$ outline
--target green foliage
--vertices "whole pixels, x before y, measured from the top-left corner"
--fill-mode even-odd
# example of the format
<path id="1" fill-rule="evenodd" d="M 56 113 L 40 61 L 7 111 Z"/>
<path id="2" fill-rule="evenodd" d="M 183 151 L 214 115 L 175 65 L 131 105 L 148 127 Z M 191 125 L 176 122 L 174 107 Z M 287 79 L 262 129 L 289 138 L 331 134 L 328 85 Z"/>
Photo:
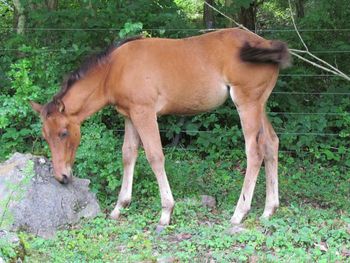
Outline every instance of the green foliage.
<path id="1" fill-rule="evenodd" d="M 11 243 L 11 241 L 4 237 L 0 237 L 0 257 L 3 258 L 16 258 L 17 256 L 16 247 L 18 246 L 15 244 Z"/>
<path id="2" fill-rule="evenodd" d="M 174 0 L 174 2 L 186 15 L 189 19 L 195 20 L 200 19 L 202 18 L 203 6 L 203 1 L 199 0 L 190 0 L 192 1 L 184 0 Z"/>
<path id="3" fill-rule="evenodd" d="M 211 211 L 202 207 L 197 199 L 179 199 L 173 218 L 173 225 L 169 227 L 160 235 L 155 233 L 156 220 L 154 216 L 157 212 L 149 205 L 133 206 L 128 210 L 127 220 L 122 219 L 119 223 L 99 217 L 89 222 L 82 223 L 78 229 L 60 231 L 53 239 L 48 240 L 22 233 L 21 241 L 25 251 L 25 261 L 38 262 L 44 258 L 51 262 L 74 262 L 78 261 L 115 262 L 129 262 L 152 261 L 168 258 L 181 262 L 193 261 L 200 262 L 209 259 L 222 262 L 244 262 L 248 261 L 263 262 L 336 262 L 345 262 L 348 258 L 350 232 L 348 228 L 350 218 L 347 213 L 340 217 L 331 210 L 316 209 L 310 206 L 296 206 L 282 207 L 274 218 L 268 221 L 258 221 L 255 213 L 251 214 L 245 222 L 245 232 L 230 234 L 228 220 L 230 214 L 226 211 L 217 210 Z"/>
<path id="4" fill-rule="evenodd" d="M 0 96 L 0 142 L 2 146 L 0 158 L 4 159 L 14 151 L 30 151 L 40 154 L 49 155 L 48 147 L 40 137 L 40 121 L 30 108 L 28 102 L 34 100 L 44 103 L 56 93 L 63 76 L 78 66 L 86 55 L 100 49 L 119 38 L 137 34 L 141 32 L 151 36 L 182 37 L 196 32 L 182 29 L 192 29 L 202 25 L 198 19 L 203 13 L 202 3 L 195 1 L 118 1 L 114 2 L 86 1 L 79 5 L 70 1 L 61 2 L 57 10 L 49 11 L 38 2 L 34 9 L 28 12 L 27 27 L 58 28 L 54 31 L 36 30 L 19 37 L 7 30 L 1 40 L 5 49 L 18 49 L 17 53 L 6 53 L 1 58 L 1 70 L 0 80 L 2 92 Z M 324 191 L 332 193 L 332 182 L 346 186 L 349 166 L 349 132 L 350 128 L 349 109 L 349 96 L 331 95 L 327 93 L 349 92 L 349 84 L 338 78 L 323 76 L 310 78 L 303 75 L 320 74 L 317 70 L 295 61 L 295 66 L 284 72 L 274 91 L 326 93 L 325 94 L 272 94 L 267 108 L 272 122 L 280 136 L 281 164 L 302 166 L 300 171 L 290 177 L 301 180 L 285 180 L 286 187 L 298 186 L 301 192 L 300 197 L 306 196 L 314 199 L 317 186 L 311 192 L 309 186 L 324 181 Z M 245 165 L 244 143 L 237 112 L 229 102 L 214 112 L 181 119 L 174 117 L 162 117 L 159 124 L 164 145 L 176 146 L 186 151 L 167 149 L 168 157 L 173 160 L 184 160 L 181 168 L 171 162 L 167 162 L 168 173 L 172 180 L 187 190 L 179 190 L 179 196 L 184 196 L 186 192 L 195 193 L 204 191 L 221 198 L 220 184 L 229 185 L 226 181 L 233 177 L 227 173 L 243 173 Z M 77 155 L 76 174 L 92 179 L 92 188 L 106 206 L 115 200 L 122 174 L 121 147 L 122 128 L 123 122 L 113 109 L 109 108 L 100 112 L 85 123 L 82 130 L 83 138 Z M 296 22 L 303 28 L 322 28 L 345 27 L 349 24 L 346 18 L 349 10 L 334 1 L 320 5 L 310 0 L 305 7 L 308 15 Z M 307 31 L 302 33 L 311 48 L 317 50 L 350 50 L 346 35 L 341 31 Z M 262 26 L 276 28 L 290 26 L 288 6 L 285 1 L 273 0 L 259 6 L 259 20 Z M 136 193 L 151 197 L 158 192 L 153 175 L 142 152 L 135 171 Z M 298 47 L 299 41 L 296 35 L 289 32 L 264 32 L 265 37 L 284 39 L 293 47 Z M 346 71 L 350 61 L 339 53 L 321 54 L 325 59 L 335 59 L 340 68 Z M 189 172 L 200 176 L 190 184 L 181 183 Z M 3 2 L 0 10 L 9 17 L 12 10 Z M 322 170 L 330 167 L 340 167 L 325 176 Z M 252 1 L 236 2 L 235 7 L 249 5 Z M 314 176 L 302 176 L 302 173 L 311 169 Z M 331 202 L 331 197 L 322 197 L 323 202 Z M 233 201 L 237 194 L 224 196 Z M 224 7 L 225 1 L 217 1 L 216 5 Z M 316 25 L 317 17 L 323 20 L 321 25 Z M 218 186 L 211 186 L 213 181 L 218 181 Z M 240 179 L 236 187 L 239 192 Z M 223 193 L 230 192 L 227 188 Z"/>
<path id="5" fill-rule="evenodd" d="M 89 178 L 92 182 L 91 185 L 92 189 L 96 192 L 101 200 L 109 200 L 112 196 L 116 196 L 116 190 L 120 185 L 120 178 L 122 173 L 122 169 L 120 147 L 120 143 L 117 136 L 114 136 L 112 131 L 107 129 L 106 126 L 100 123 L 96 125 L 96 120 L 98 120 L 98 116 L 95 116 L 85 124 L 82 129 L 83 136 L 82 137 L 81 145 L 78 150 L 76 158 L 76 165 L 75 172 L 80 176 Z"/>
<path id="6" fill-rule="evenodd" d="M 350 108 L 349 83 L 318 70 L 295 59 L 293 67 L 282 73 L 267 106 L 267 112 L 280 138 L 280 182 L 282 209 L 276 218 L 269 222 L 257 223 L 254 212 L 247 222 L 252 225 L 247 232 L 233 237 L 222 234 L 233 205 L 237 200 L 241 188 L 245 166 L 244 142 L 238 115 L 231 101 L 213 112 L 183 119 L 172 116 L 159 118 L 161 135 L 167 159 L 166 168 L 176 201 L 205 194 L 215 196 L 219 203 L 220 215 L 212 214 L 200 208 L 196 202 L 180 201 L 175 210 L 174 227 L 168 230 L 169 238 L 162 236 L 157 239 L 147 226 L 155 224 L 160 207 L 156 181 L 142 150 L 136 166 L 133 192 L 137 199 L 126 211 L 129 218 L 117 225 L 100 217 L 78 230 L 61 232 L 53 242 L 26 236 L 23 241 L 29 253 L 28 260 L 35 261 L 45 256 L 53 261 L 113 261 L 120 259 L 132 261 L 153 260 L 173 254 L 181 261 L 207 258 L 203 251 L 210 251 L 210 257 L 218 261 L 254 261 L 254 254 L 261 261 L 340 261 L 345 259 L 341 249 L 350 250 L 345 240 L 344 222 L 350 223 L 348 218 L 336 219 L 336 212 L 349 210 L 350 150 Z M 44 104 L 57 92 L 64 75 L 78 67 L 86 56 L 99 51 L 122 38 L 142 33 L 147 36 L 179 38 L 197 34 L 202 25 L 203 1 L 174 0 L 106 1 L 95 0 L 78 2 L 66 0 L 60 1 L 57 10 L 48 10 L 43 1 L 32 1 L 27 13 L 27 28 L 51 28 L 51 30 L 27 30 L 23 36 L 12 30 L 14 13 L 10 1 L 0 1 L 0 41 L 2 48 L 0 52 L 0 159 L 3 160 L 15 151 L 49 155 L 48 147 L 41 138 L 40 120 L 29 107 L 30 99 Z M 107 108 L 86 121 L 82 128 L 82 140 L 76 159 L 75 173 L 92 181 L 91 186 L 107 211 L 116 199 L 122 176 L 122 159 L 121 154 L 123 119 L 111 108 Z M 307 0 L 305 6 L 305 17 L 296 19 L 303 37 L 312 51 L 320 51 L 317 55 L 346 72 L 350 72 L 348 30 L 338 30 L 350 28 L 349 18 L 350 10 L 347 0 Z M 265 38 L 285 40 L 293 48 L 303 48 L 296 34 L 285 30 L 292 27 L 287 0 L 272 0 L 258 6 L 257 29 Z M 240 0 L 228 7 L 229 1 L 215 1 L 216 7 L 236 18 L 241 7 L 248 7 L 252 0 Z M 260 176 L 253 206 L 261 207 L 265 196 L 264 177 Z M 15 258 L 16 248 L 0 240 L 2 257 Z M 193 234 L 190 241 L 170 242 L 181 231 Z M 228 25 L 226 19 L 215 14 L 216 27 Z M 203 217 L 208 217 L 213 227 L 206 227 Z M 299 206 L 301 202 L 306 203 L 318 209 Z M 322 248 L 323 242 L 328 244 L 327 252 Z"/>
<path id="7" fill-rule="evenodd" d="M 143 27 L 143 24 L 140 22 L 135 23 L 127 22 L 123 25 L 125 26 L 120 30 L 119 35 L 120 38 L 124 38 L 128 36 L 133 35 L 139 34 Z"/>
<path id="8" fill-rule="evenodd" d="M 29 78 L 30 65 L 30 61 L 24 59 L 15 64 L 11 65 L 11 69 L 7 75 L 12 79 L 12 86 L 7 90 L 7 94 L 3 93 L 0 97 L 1 108 L 0 113 L 0 127 L 2 131 L 2 135 L 1 139 L 2 143 L 5 147 L 3 154 L 6 154 L 6 150 L 10 150 L 15 145 L 23 145 L 25 138 L 31 134 L 31 130 L 27 126 L 28 122 L 24 123 L 23 122 L 27 117 L 29 110 L 29 106 L 28 101 L 37 99 L 40 90 L 37 86 L 33 85 L 33 81 Z"/>

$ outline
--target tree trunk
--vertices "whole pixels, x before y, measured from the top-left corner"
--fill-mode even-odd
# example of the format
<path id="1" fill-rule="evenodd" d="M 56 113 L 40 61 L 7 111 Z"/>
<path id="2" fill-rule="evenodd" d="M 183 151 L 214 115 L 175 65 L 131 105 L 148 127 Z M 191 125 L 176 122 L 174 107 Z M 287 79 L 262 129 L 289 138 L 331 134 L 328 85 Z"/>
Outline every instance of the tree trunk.
<path id="1" fill-rule="evenodd" d="M 255 0 L 253 3 L 252 2 L 248 8 L 245 8 L 241 7 L 238 17 L 239 19 L 239 23 L 243 25 L 249 29 L 253 31 L 255 31 L 256 23 L 256 19 L 257 9 L 255 5 Z"/>
<path id="2" fill-rule="evenodd" d="M 13 3 L 15 8 L 14 17 L 14 21 L 17 33 L 18 34 L 23 35 L 25 31 L 25 26 L 26 18 L 24 5 L 22 4 L 21 0 L 13 0 Z"/>
<path id="3" fill-rule="evenodd" d="M 299 18 L 303 18 L 305 15 L 305 10 L 304 8 L 305 0 L 295 0 L 296 12 L 296 16 Z"/>
<path id="4" fill-rule="evenodd" d="M 263 4 L 265 0 L 252 0 L 248 8 L 241 7 L 238 16 L 239 23 L 251 30 L 254 31 L 256 31 L 257 19 L 258 7 Z"/>
<path id="5" fill-rule="evenodd" d="M 225 3 L 224 4 L 226 9 L 230 8 L 233 3 L 233 0 L 225 0 Z M 232 21 L 227 19 L 226 27 L 227 26 L 229 28 L 235 26 L 233 22 Z"/>
<path id="6" fill-rule="evenodd" d="M 58 0 L 46 0 L 45 3 L 46 1 L 46 6 L 49 11 L 56 10 L 58 6 Z"/>
<path id="7" fill-rule="evenodd" d="M 213 11 L 209 6 L 204 3 L 204 7 L 203 20 L 204 24 L 207 29 L 210 29 L 214 28 L 214 16 Z M 214 4 L 214 0 L 207 0 L 208 4 L 212 5 Z"/>

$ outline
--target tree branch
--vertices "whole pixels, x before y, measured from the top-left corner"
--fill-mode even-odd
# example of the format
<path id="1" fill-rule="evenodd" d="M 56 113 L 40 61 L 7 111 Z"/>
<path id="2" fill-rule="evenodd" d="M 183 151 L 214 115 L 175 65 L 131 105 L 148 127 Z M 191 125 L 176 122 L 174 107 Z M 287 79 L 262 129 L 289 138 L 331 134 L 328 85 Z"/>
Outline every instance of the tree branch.
<path id="1" fill-rule="evenodd" d="M 333 66 L 325 61 L 319 58 L 310 52 L 306 44 L 302 38 L 296 26 L 293 15 L 290 0 L 288 0 L 289 2 L 290 9 L 292 21 L 294 26 L 294 28 L 306 50 L 290 49 L 289 49 L 291 54 L 308 63 L 323 70 L 330 72 L 343 78 L 349 81 L 350 81 L 350 77 Z M 206 1 L 205 0 L 205 4 L 220 14 L 224 17 L 228 19 L 240 28 L 245 30 L 259 37 L 261 37 L 242 25 L 213 6 L 211 5 Z M 310 55 L 310 56 L 323 64 L 327 66 L 327 67 L 318 64 L 301 56 L 296 53 L 302 53 Z"/>
<path id="2" fill-rule="evenodd" d="M 295 30 L 304 47 L 305 47 L 305 52 L 302 52 L 309 55 L 313 58 L 322 63 L 330 68 L 335 71 L 334 74 L 341 76 L 346 79 L 350 81 L 350 77 L 345 74 L 335 67 L 323 60 L 319 58 L 313 54 L 309 51 L 308 47 L 301 36 L 301 35 L 299 32 L 295 22 L 293 13 L 292 8 L 291 2 L 292 1 L 288 0 L 290 11 L 291 17 L 293 24 Z M 310 61 L 308 60 L 303 60 L 306 61 Z M 300 56 L 296 56 L 299 57 L 300 59 Z M 316 64 L 319 66 L 321 65 Z M 314 65 L 315 63 L 312 65 Z M 324 69 L 323 67 L 322 69 Z"/>

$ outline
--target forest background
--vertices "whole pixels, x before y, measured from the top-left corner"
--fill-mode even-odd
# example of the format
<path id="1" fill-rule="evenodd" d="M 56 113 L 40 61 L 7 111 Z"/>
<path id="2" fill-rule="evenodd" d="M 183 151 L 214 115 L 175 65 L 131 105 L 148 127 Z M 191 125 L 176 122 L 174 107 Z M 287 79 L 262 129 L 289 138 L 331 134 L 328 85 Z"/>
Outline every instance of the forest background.
<path id="1" fill-rule="evenodd" d="M 45 103 L 58 91 L 65 75 L 79 67 L 84 58 L 100 51 L 126 37 L 139 34 L 149 37 L 161 37 L 178 38 L 201 34 L 208 28 L 224 28 L 233 26 L 232 22 L 214 11 L 199 0 L 118 0 L 114 1 L 92 0 L 0 0 L 0 161 L 4 160 L 17 151 L 50 156 L 49 150 L 41 135 L 40 118 L 30 109 L 29 100 Z M 257 236 L 253 242 L 251 234 L 243 234 L 243 240 L 228 240 L 229 246 L 245 245 L 236 256 L 246 260 L 258 253 L 260 259 L 281 259 L 309 255 L 310 259 L 328 258 L 343 259 L 349 256 L 349 234 L 345 228 L 349 224 L 350 190 L 350 82 L 307 64 L 295 58 L 292 67 L 282 71 L 277 84 L 268 102 L 267 111 L 271 121 L 280 138 L 280 160 L 279 171 L 281 198 L 280 220 L 302 213 L 308 223 L 312 217 L 333 220 L 328 230 L 335 229 L 334 224 L 342 226 L 335 233 L 313 239 L 310 233 L 303 239 L 291 235 L 291 240 L 268 246 L 267 236 L 258 246 Z M 227 218 L 218 216 L 217 221 L 223 222 L 228 220 L 239 195 L 245 168 L 244 144 L 237 111 L 229 100 L 225 105 L 212 112 L 191 117 L 161 117 L 159 121 L 166 160 L 166 167 L 175 198 L 180 201 L 179 212 L 175 214 L 175 226 L 187 221 L 179 214 L 194 210 L 188 216 L 194 221 L 201 208 L 194 205 L 186 209 L 187 198 L 196 198 L 203 193 L 213 196 L 218 200 L 218 208 Z M 108 212 L 116 200 L 121 181 L 122 168 L 121 147 L 123 136 L 123 119 L 109 106 L 87 120 L 82 127 L 82 141 L 77 154 L 75 174 L 90 179 L 92 190 L 96 193 L 103 208 Z M 350 74 L 350 6 L 348 0 L 293 0 L 292 7 L 299 30 L 312 53 Z M 206 1 L 264 38 L 285 40 L 290 47 L 304 49 L 293 27 L 287 0 L 212 0 Z M 128 214 L 141 210 L 150 212 L 153 216 L 137 215 L 145 222 L 156 222 L 159 201 L 157 184 L 141 150 L 135 173 L 134 195 L 137 201 L 133 203 Z M 160 251 L 153 241 L 149 244 L 150 236 L 140 236 L 135 222 L 136 238 L 141 238 L 144 247 L 130 246 L 130 260 L 154 258 L 155 251 Z M 210 247 L 203 236 L 203 243 L 193 241 L 193 251 L 179 248 L 182 243 L 177 246 L 179 251 L 187 251 L 176 257 L 182 259 L 197 257 L 201 259 L 206 256 L 198 252 Z M 262 170 L 253 207 L 262 208 L 264 197 L 264 178 Z M 211 257 L 231 259 L 225 251 L 232 249 L 214 242 Z M 49 253 L 45 249 L 56 245 L 45 242 L 31 252 L 34 258 L 42 253 Z M 9 247 L 0 251 L 5 258 L 16 258 L 16 249 Z M 281 228 L 281 221 L 261 226 L 265 229 Z M 24 236 L 23 241 L 26 246 L 37 240 Z M 90 252 L 77 253 L 84 259 L 91 258 Z M 324 227 L 320 221 L 314 230 L 318 233 Z M 335 245 L 332 251 L 327 242 L 330 236 Z M 300 237 L 300 225 L 295 224 L 296 236 Z M 251 217 L 254 227 L 258 224 L 254 212 Z M 162 253 L 170 253 L 171 247 L 166 247 Z M 102 220 L 95 224 L 113 224 Z M 248 242 L 254 251 L 246 249 Z M 66 237 L 75 234 L 61 234 Z"/>

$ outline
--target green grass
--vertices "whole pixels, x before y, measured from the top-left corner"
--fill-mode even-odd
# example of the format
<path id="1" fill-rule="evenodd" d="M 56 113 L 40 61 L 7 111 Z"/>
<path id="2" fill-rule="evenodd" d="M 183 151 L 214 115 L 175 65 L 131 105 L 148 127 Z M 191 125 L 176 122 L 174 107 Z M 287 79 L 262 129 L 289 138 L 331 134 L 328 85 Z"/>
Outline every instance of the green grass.
<path id="1" fill-rule="evenodd" d="M 350 218 L 348 214 L 340 215 L 331 210 L 317 209 L 310 206 L 295 206 L 281 207 L 273 218 L 268 221 L 259 221 L 258 216 L 261 211 L 253 211 L 246 220 L 244 224 L 246 228 L 244 232 L 232 235 L 228 233 L 230 226 L 228 222 L 232 211 L 210 210 L 202 207 L 199 201 L 192 199 L 178 201 L 173 218 L 173 224 L 160 234 L 156 234 L 154 230 L 159 216 L 158 208 L 146 204 L 141 207 L 131 206 L 119 222 L 106 219 L 102 216 L 68 230 L 60 231 L 54 239 L 46 240 L 25 234 L 21 235 L 22 244 L 25 250 L 25 261 L 30 262 L 60 262 L 124 262 L 155 261 L 162 258 L 173 258 L 181 262 L 204 262 L 211 259 L 220 262 L 224 262 L 256 260 L 263 262 L 332 262 L 349 260 L 350 240 L 349 226 Z"/>
<path id="2" fill-rule="evenodd" d="M 153 262 L 162 259 L 172 260 L 178 262 L 245 262 L 343 262 L 350 261 L 350 218 L 349 209 L 350 173 L 345 169 L 324 165 L 297 163 L 289 159 L 282 159 L 279 171 L 280 181 L 281 206 L 269 221 L 259 221 L 264 205 L 265 189 L 263 172 L 259 178 L 252 206 L 252 210 L 244 222 L 245 231 L 235 234 L 229 234 L 230 225 L 229 221 L 242 186 L 244 167 L 244 163 L 223 161 L 201 160 L 196 156 L 187 157 L 182 162 L 180 156 L 170 155 L 167 168 L 176 203 L 171 225 L 159 235 L 154 232 L 160 216 L 160 203 L 157 186 L 151 171 L 144 168 L 147 164 L 143 157 L 139 160 L 135 176 L 134 197 L 132 205 L 123 211 L 122 217 L 118 222 L 104 218 L 112 207 L 111 202 L 115 201 L 116 195 L 108 200 L 101 200 L 105 207 L 105 213 L 93 220 L 87 221 L 58 232 L 55 238 L 47 240 L 24 233 L 20 234 L 21 243 L 14 248 L 0 240 L 0 256 L 12 260 L 20 256 L 26 262 Z M 215 196 L 218 202 L 217 209 L 211 210 L 201 206 L 199 194 L 209 194 Z"/>

